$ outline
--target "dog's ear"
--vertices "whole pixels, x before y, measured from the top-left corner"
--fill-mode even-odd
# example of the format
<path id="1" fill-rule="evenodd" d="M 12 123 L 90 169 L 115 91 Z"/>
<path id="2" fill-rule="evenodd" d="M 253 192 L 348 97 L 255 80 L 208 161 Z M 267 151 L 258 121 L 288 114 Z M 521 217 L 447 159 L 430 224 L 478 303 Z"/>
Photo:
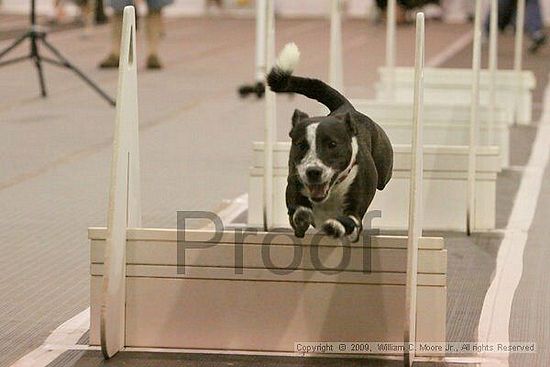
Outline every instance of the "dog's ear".
<path id="1" fill-rule="evenodd" d="M 309 117 L 307 114 L 297 109 L 296 108 L 292 117 L 292 125 L 293 127 L 298 123 L 303 120 Z"/>
<path id="2" fill-rule="evenodd" d="M 357 128 L 356 123 L 351 114 L 349 112 L 345 114 L 344 118 L 344 122 L 346 125 L 346 126 L 352 135 L 352 136 L 356 136 L 358 131 Z"/>

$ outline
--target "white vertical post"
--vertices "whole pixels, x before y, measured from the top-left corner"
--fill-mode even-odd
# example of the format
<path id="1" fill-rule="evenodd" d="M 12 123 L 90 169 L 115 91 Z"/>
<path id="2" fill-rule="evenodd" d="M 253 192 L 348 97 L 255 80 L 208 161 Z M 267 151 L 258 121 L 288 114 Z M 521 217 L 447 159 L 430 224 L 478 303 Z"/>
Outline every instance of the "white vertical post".
<path id="1" fill-rule="evenodd" d="M 487 124 L 488 145 L 494 145 L 494 131 L 496 100 L 496 82 L 497 64 L 498 54 L 497 37 L 498 31 L 497 27 L 498 17 L 498 0 L 491 0 L 490 15 L 490 29 L 489 52 L 489 72 L 490 76 L 489 93 L 489 118 Z"/>
<path id="2" fill-rule="evenodd" d="M 386 23 L 386 66 L 390 74 L 389 77 L 390 77 L 388 91 L 388 96 L 390 99 L 394 99 L 395 88 L 395 84 L 396 48 L 396 0 L 387 0 L 387 7 L 386 11 L 387 15 Z"/>
<path id="3" fill-rule="evenodd" d="M 407 268 L 407 278 L 406 285 L 404 338 L 405 346 L 416 343 L 416 307 L 418 252 L 418 246 L 419 240 L 422 235 L 423 209 L 422 187 L 423 181 L 423 96 L 424 58 L 424 41 L 425 37 L 424 14 L 419 12 L 416 16 L 416 40 L 415 63 L 413 122 L 411 152 L 411 172 L 409 202 L 409 212 Z M 415 355 L 414 350 L 406 350 L 404 357 L 405 365 L 412 366 Z"/>
<path id="4" fill-rule="evenodd" d="M 263 191 L 263 218 L 264 230 L 267 231 L 272 227 L 273 219 L 273 145 L 275 140 L 276 126 L 276 95 L 267 88 L 265 96 L 265 116 L 264 139 L 264 168 Z M 267 0 L 267 22 L 266 65 L 269 71 L 275 63 L 275 25 L 274 0 Z"/>
<path id="5" fill-rule="evenodd" d="M 481 59 L 481 35 L 482 31 L 481 26 L 481 0 L 476 0 L 475 5 L 474 38 L 472 66 L 472 84 L 470 118 L 469 135 L 468 173 L 467 182 L 467 199 L 466 224 L 467 234 L 470 235 L 475 226 L 475 198 L 476 176 L 476 164 L 478 128 L 479 100 L 480 67 Z"/>
<path id="6" fill-rule="evenodd" d="M 330 50 L 329 83 L 332 87 L 343 93 L 344 86 L 343 77 L 343 60 L 342 37 L 342 0 L 332 0 L 331 3 L 330 28 Z"/>
<path id="7" fill-rule="evenodd" d="M 256 82 L 264 82 L 265 76 L 267 70 L 266 65 L 266 29 L 267 5 L 266 0 L 256 0 L 256 53 L 255 57 L 256 63 Z"/>
<path id="8" fill-rule="evenodd" d="M 109 359 L 125 346 L 126 233 L 128 227 L 141 227 L 140 191 L 138 101 L 137 84 L 136 36 L 135 29 L 135 10 L 133 6 L 127 6 L 124 10 L 119 70 L 116 119 L 114 137 L 108 212 L 103 282 L 103 301 L 100 312 L 100 334 L 102 354 Z"/>
<path id="9" fill-rule="evenodd" d="M 518 123 L 519 121 L 519 108 L 521 101 L 520 99 L 522 87 L 522 80 L 521 76 L 522 70 L 522 61 L 523 43 L 524 33 L 525 11 L 525 0 L 517 0 L 516 23 L 515 43 L 514 48 L 514 69 L 516 77 L 516 86 L 515 111 L 515 122 Z"/>

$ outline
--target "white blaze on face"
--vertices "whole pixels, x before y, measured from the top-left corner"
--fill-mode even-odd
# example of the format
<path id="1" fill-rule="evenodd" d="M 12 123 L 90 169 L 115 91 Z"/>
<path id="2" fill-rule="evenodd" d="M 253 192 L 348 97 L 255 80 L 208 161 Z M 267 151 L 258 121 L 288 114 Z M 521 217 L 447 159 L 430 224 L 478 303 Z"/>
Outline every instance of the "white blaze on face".
<path id="1" fill-rule="evenodd" d="M 328 194 L 329 184 L 335 172 L 334 169 L 328 166 L 319 158 L 317 150 L 316 141 L 317 129 L 320 123 L 314 123 L 307 126 L 306 131 L 306 137 L 309 147 L 307 152 L 303 159 L 297 166 L 297 170 L 301 180 L 306 186 L 312 196 L 320 199 Z M 309 185 L 306 172 L 309 168 L 317 168 L 322 170 L 322 173 L 320 181 L 321 184 L 317 183 L 314 185 Z"/>

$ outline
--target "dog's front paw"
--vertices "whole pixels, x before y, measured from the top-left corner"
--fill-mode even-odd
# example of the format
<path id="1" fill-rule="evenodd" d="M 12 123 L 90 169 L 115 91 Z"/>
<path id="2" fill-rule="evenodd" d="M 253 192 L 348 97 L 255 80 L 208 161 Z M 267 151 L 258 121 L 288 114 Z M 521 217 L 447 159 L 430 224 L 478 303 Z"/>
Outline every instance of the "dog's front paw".
<path id="1" fill-rule="evenodd" d="M 346 234 L 346 230 L 344 226 L 339 220 L 335 219 L 329 219 L 323 223 L 321 230 L 324 232 L 329 236 L 336 238 L 343 238 Z"/>
<path id="2" fill-rule="evenodd" d="M 295 236 L 299 238 L 303 238 L 307 230 L 313 223 L 313 211 L 309 208 L 303 207 L 299 207 L 294 213 L 292 217 L 292 222 L 295 234 Z"/>
<path id="3" fill-rule="evenodd" d="M 336 219 L 330 219 L 324 222 L 321 229 L 328 235 L 335 238 L 343 238 L 345 237 L 352 242 L 357 242 L 361 231 L 361 222 L 353 216 L 340 216 Z"/>

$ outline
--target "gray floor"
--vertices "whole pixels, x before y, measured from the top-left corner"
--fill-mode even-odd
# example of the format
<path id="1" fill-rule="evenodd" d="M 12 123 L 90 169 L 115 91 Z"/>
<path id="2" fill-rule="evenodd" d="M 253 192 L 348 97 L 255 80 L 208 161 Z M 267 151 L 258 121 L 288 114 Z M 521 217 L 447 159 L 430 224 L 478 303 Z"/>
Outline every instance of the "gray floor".
<path id="1" fill-rule="evenodd" d="M 550 207 L 550 166 L 547 166 L 535 216 L 524 252 L 524 267 L 521 281 L 516 291 L 512 307 L 510 323 L 510 340 L 518 342 L 533 341 L 537 343 L 537 354 L 511 355 L 511 366 L 546 366 L 550 360 L 550 331 L 548 326 L 550 322 L 550 273 L 549 269 L 550 249 L 550 229 L 549 225 Z"/>
<path id="2" fill-rule="evenodd" d="M 6 366 L 39 345 L 54 328 L 88 306 L 88 247 L 86 227 L 105 224 L 108 178 L 114 111 L 69 72 L 47 67 L 46 75 L 51 94 L 47 100 L 38 99 L 36 77 L 31 63 L 0 69 L 0 202 L 0 230 L 0 366 Z M 253 100 L 238 101 L 235 86 L 251 80 L 253 73 L 254 24 L 251 20 L 207 19 L 169 20 L 162 52 L 167 68 L 161 72 L 140 71 L 140 120 L 144 225 L 173 228 L 177 209 L 215 210 L 224 199 L 231 199 L 246 191 L 252 141 L 262 137 L 262 105 Z M 471 240 L 456 234 L 446 235 L 449 252 L 449 340 L 459 340 L 474 335 L 485 289 L 490 281 L 500 238 L 475 237 Z M 375 68 L 383 63 L 383 44 L 384 27 L 368 26 L 362 21 L 347 21 L 344 27 L 346 72 L 345 79 L 350 96 L 372 96 L 371 84 L 377 79 Z M 320 20 L 296 21 L 278 21 L 278 45 L 293 40 L 300 45 L 303 57 L 299 72 L 327 79 L 328 23 Z M 101 26 L 90 38 L 83 39 L 79 30 L 52 34 L 50 40 L 111 93 L 115 93 L 117 73 L 98 70 L 94 67 L 107 50 L 108 29 Z M 58 366 L 70 366 L 78 360 L 77 366 L 124 365 L 202 365 L 258 365 L 254 359 L 229 361 L 225 357 L 207 358 L 188 356 L 128 354 L 104 364 L 97 353 L 70 352 L 56 362 Z M 429 23 L 427 27 L 427 59 L 438 53 L 468 27 Z M 507 170 L 499 178 L 499 227 L 506 223 L 521 172 Z M 317 112 L 317 105 L 298 98 L 280 98 L 278 134 L 286 139 L 291 111 L 295 107 Z M 515 129 L 513 161 L 516 166 L 526 163 L 535 127 Z M 539 69 L 539 87 L 536 98 L 538 103 L 549 67 L 529 55 L 524 64 Z M 525 307 L 538 307 L 538 315 L 545 310 L 543 299 L 534 305 L 516 304 L 513 312 L 519 322 L 534 315 Z M 414 36 L 412 28 L 399 28 L 400 45 L 411 45 Z M 404 65 L 412 64 L 412 48 L 399 47 L 398 62 Z M 469 66 L 467 51 L 450 61 L 460 66 Z M 517 338 L 531 337 L 534 327 L 528 327 Z M 544 253 L 533 252 L 542 267 Z M 510 60 L 510 55 L 502 47 L 502 60 Z M 140 64 L 146 47 L 140 44 Z M 285 364 L 261 360 L 262 365 Z M 543 252 L 542 238 L 536 242 Z M 288 361 L 286 365 L 299 365 L 297 361 Z M 525 286 L 526 295 L 534 290 Z M 9 43 L 0 41 L 0 49 Z"/>
<path id="3" fill-rule="evenodd" d="M 537 342 L 537 354 L 510 354 L 510 366 L 516 367 L 531 366 L 547 366 L 550 359 L 550 334 L 548 326 L 550 322 L 549 295 L 549 272 L 548 262 L 550 258 L 549 246 L 550 230 L 547 219 L 550 215 L 550 166 L 546 168 L 534 221 L 529 232 L 528 241 L 525 248 L 523 275 L 514 297 L 510 322 L 510 341 L 519 342 Z M 548 83 L 550 50 L 547 46 L 535 55 L 527 54 L 524 58 L 524 68 L 534 71 L 537 81 L 537 85 L 534 95 L 533 126 L 512 126 L 511 145 L 511 164 L 517 167 L 513 170 L 506 170 L 499 174 L 497 186 L 497 227 L 504 228 L 507 222 L 521 178 L 522 168 L 527 162 L 537 129 L 536 125 L 541 116 L 543 92 Z M 463 269 L 450 266 L 449 271 L 470 272 L 471 282 L 461 282 L 463 289 L 451 286 L 458 278 L 449 273 L 449 309 L 453 303 L 453 299 L 460 304 L 454 317 L 469 320 L 462 313 L 477 310 L 475 306 L 479 299 L 479 289 L 487 286 L 486 280 L 487 269 L 477 267 L 485 261 L 493 269 L 498 249 L 491 240 L 467 254 L 468 261 L 461 262 Z M 499 61 L 502 67 L 511 67 L 513 58 L 511 39 L 504 36 L 499 45 Z M 447 66 L 460 66 L 471 61 L 471 52 L 466 49 L 448 62 Z M 448 309 L 448 336 L 453 341 L 453 328 L 458 328 L 462 333 L 468 329 L 452 322 L 449 317 L 453 317 L 452 310 Z M 451 246 L 449 251 L 450 265 L 454 254 Z M 474 307 L 467 307 L 470 299 Z M 451 242 L 446 237 L 447 247 Z"/>
<path id="4" fill-rule="evenodd" d="M 402 366 L 402 362 L 396 361 L 384 361 L 372 359 L 338 359 L 316 358 L 238 356 L 222 355 L 194 354 L 146 353 L 138 353 L 128 352 L 108 361 L 103 361 L 100 352 L 86 352 L 70 351 L 61 356 L 47 367 L 64 367 L 68 366 L 81 367 L 120 367 L 124 366 L 141 367 L 157 366 L 168 367 L 216 367 L 220 366 L 251 367 L 263 366 L 268 367 L 309 367 L 335 367 L 339 366 L 360 367 L 366 366 L 373 367 L 397 367 Z M 432 364 L 429 366 L 438 367 L 440 366 Z"/>

